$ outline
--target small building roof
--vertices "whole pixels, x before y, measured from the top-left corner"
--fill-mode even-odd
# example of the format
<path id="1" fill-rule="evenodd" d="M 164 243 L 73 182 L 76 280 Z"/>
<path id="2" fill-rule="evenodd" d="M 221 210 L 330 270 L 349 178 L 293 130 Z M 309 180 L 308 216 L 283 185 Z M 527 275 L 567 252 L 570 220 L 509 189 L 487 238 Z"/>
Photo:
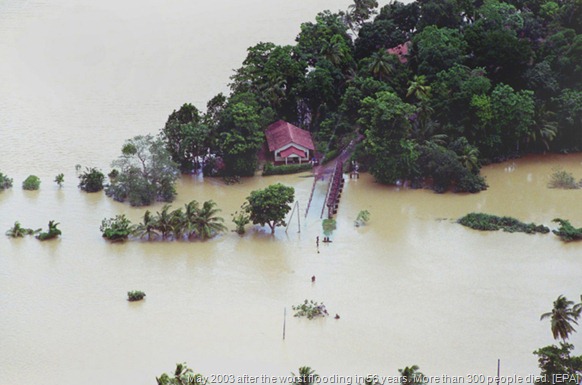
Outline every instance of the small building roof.
<path id="1" fill-rule="evenodd" d="M 265 133 L 268 145 L 269 151 L 272 152 L 288 144 L 293 143 L 304 147 L 310 150 L 316 150 L 312 140 L 310 132 L 302 129 L 282 120 L 279 120 L 268 127 Z"/>
<path id="2" fill-rule="evenodd" d="M 401 63 L 405 63 L 408 61 L 408 57 L 410 41 L 408 41 L 404 43 L 394 47 L 387 49 L 387 53 L 396 55 Z"/>

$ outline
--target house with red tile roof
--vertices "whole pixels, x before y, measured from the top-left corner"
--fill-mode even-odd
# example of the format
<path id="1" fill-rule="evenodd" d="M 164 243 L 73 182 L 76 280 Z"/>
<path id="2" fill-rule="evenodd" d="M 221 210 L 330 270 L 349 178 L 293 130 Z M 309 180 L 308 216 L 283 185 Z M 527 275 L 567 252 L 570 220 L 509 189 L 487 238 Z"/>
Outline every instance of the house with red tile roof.
<path id="1" fill-rule="evenodd" d="M 265 132 L 269 152 L 272 154 L 275 163 L 298 163 L 307 162 L 313 158 L 315 148 L 310 132 L 302 129 L 282 120 L 280 120 L 268 126 Z"/>
<path id="2" fill-rule="evenodd" d="M 411 42 L 409 41 L 394 47 L 387 49 L 387 53 L 395 55 L 398 56 L 399 61 L 404 64 L 408 61 L 408 55 Z"/>

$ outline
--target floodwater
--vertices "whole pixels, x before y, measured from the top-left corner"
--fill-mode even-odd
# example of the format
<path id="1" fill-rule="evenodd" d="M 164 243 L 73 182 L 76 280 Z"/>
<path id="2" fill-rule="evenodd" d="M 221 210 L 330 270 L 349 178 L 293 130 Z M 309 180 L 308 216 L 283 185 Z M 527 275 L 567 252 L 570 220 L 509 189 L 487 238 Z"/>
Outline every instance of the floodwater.
<path id="1" fill-rule="evenodd" d="M 308 217 L 303 216 L 313 180 L 308 174 L 242 180 L 240 184 L 225 186 L 220 180 L 185 177 L 180 180 L 175 208 L 191 200 L 215 199 L 231 229 L 230 214 L 237 210 L 251 191 L 278 181 L 295 187 L 302 216 L 293 218 L 288 229 L 278 228 L 274 237 L 265 229 L 253 226 L 243 238 L 231 232 L 206 242 L 130 242 L 112 245 L 100 237 L 100 220 L 123 212 L 136 221 L 146 210 L 117 203 L 100 193 L 84 194 L 76 188 L 75 164 L 109 169 L 125 138 L 158 131 L 173 108 L 188 100 L 203 108 L 206 100 L 226 87 L 227 78 L 244 57 L 245 48 L 259 41 L 291 43 L 301 21 L 310 20 L 319 9 L 347 7 L 348 1 L 224 1 L 205 3 L 196 1 L 96 2 L 3 0 L 0 11 L 0 170 L 14 178 L 14 188 L 0 193 L 0 231 L 5 231 L 17 220 L 27 227 L 46 227 L 48 220 L 57 219 L 64 234 L 60 239 L 42 243 L 31 237 L 15 240 L 0 236 L 0 384 L 155 384 L 155 377 L 184 361 L 203 374 L 285 375 L 307 364 L 323 376 L 373 374 L 396 376 L 399 368 L 416 364 L 429 376 L 495 375 L 499 358 L 502 376 L 538 374 L 535 349 L 553 343 L 548 323 L 538 320 L 559 294 L 578 300 L 582 262 L 579 244 L 563 244 L 556 236 L 475 232 L 453 222 L 471 210 L 510 216 L 555 227 L 550 220 L 561 216 L 582 227 L 581 191 L 550 190 L 545 186 L 554 167 L 561 167 L 582 179 L 582 155 L 538 156 L 486 167 L 483 171 L 491 188 L 477 195 L 442 194 L 377 185 L 368 175 L 346 182 L 332 243 L 315 248 L 315 236 L 322 235 L 320 217 L 325 185 L 319 185 Z M 311 321 L 293 318 L 290 307 L 306 299 L 323 301 L 333 317 Z M 24 192 L 19 185 L 29 173 L 42 177 L 40 191 Z M 368 209 L 372 215 L 369 225 L 355 229 L 353 221 L 361 209 Z M 127 303 L 125 292 L 136 289 L 148 293 L 144 302 Z M 60 171 L 66 175 L 63 189 L 51 181 Z M 286 307 L 286 340 L 281 340 Z M 582 339 L 578 334 L 571 341 L 580 347 Z"/>

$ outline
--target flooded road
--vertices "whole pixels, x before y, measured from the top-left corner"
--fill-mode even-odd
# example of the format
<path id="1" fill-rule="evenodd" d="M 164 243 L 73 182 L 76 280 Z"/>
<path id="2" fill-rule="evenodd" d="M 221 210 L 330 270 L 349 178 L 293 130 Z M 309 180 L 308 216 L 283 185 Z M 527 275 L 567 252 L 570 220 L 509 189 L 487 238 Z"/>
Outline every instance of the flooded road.
<path id="1" fill-rule="evenodd" d="M 552 343 L 549 323 L 538 320 L 560 293 L 575 301 L 579 298 L 582 255 L 579 244 L 563 244 L 556 236 L 474 232 L 453 222 L 471 210 L 510 216 L 555 227 L 550 220 L 561 216 L 582 227 L 581 191 L 550 190 L 545 186 L 554 167 L 561 167 L 582 179 L 582 155 L 531 157 L 483 168 L 490 189 L 477 195 L 440 194 L 378 185 L 366 174 L 358 180 L 347 180 L 331 242 L 316 252 L 315 237 L 321 234 L 319 195 L 299 230 L 295 221 L 272 237 L 269 230 L 253 226 L 243 238 L 231 232 L 206 242 L 130 242 L 113 245 L 100 238 L 100 220 L 123 212 L 136 222 L 146 209 L 119 204 L 101 194 L 86 194 L 78 191 L 74 165 L 97 166 L 107 171 L 126 137 L 159 130 L 172 109 L 189 100 L 202 109 L 206 100 L 226 87 L 226 79 L 242 60 L 246 47 L 262 40 L 290 44 L 301 22 L 310 19 L 320 9 L 340 7 L 337 1 L 249 1 L 202 4 L 192 12 L 188 2 L 115 3 L 111 1 L 84 4 L 63 0 L 49 3 L 40 1 L 5 1 L 0 4 L 0 134 L 1 143 L 0 170 L 14 178 L 14 188 L 0 193 L 0 231 L 5 231 L 17 220 L 27 227 L 44 227 L 51 218 L 59 222 L 64 235 L 59 240 L 41 243 L 32 237 L 15 240 L 0 236 L 0 384 L 155 384 L 155 376 L 174 370 L 175 362 L 185 362 L 203 374 L 285 375 L 303 365 L 311 366 L 321 375 L 398 375 L 398 368 L 415 364 L 427 375 L 495 374 L 499 357 L 503 375 L 539 373 L 533 350 Z M 227 187 L 218 179 L 181 178 L 175 208 L 191 200 L 215 200 L 231 230 L 230 214 L 237 210 L 251 191 L 278 181 L 294 187 L 300 206 L 304 211 L 313 184 L 309 174 L 247 179 Z M 291 307 L 306 299 L 323 301 L 332 315 L 338 313 L 342 317 L 310 321 L 291 317 Z M 29 173 L 42 177 L 41 189 L 36 192 L 22 191 L 19 185 Z M 372 212 L 369 225 L 355 229 L 352 222 L 363 208 Z M 146 301 L 128 304 L 126 291 L 144 290 Z M 52 180 L 60 171 L 66 175 L 62 190 Z M 287 307 L 286 340 L 282 340 L 283 311 Z M 572 344 L 582 346 L 582 335 L 574 335 Z"/>

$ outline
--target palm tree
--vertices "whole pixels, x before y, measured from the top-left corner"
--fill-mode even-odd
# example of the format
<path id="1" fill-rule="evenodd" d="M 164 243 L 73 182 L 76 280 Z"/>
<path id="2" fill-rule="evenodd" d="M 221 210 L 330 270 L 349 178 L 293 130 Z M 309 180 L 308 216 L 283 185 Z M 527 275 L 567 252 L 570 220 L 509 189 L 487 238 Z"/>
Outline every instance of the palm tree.
<path id="1" fill-rule="evenodd" d="M 572 308 L 573 303 L 575 302 L 567 300 L 568 299 L 561 294 L 553 304 L 553 308 L 551 312 L 542 314 L 540 319 L 543 320 L 550 317 L 551 323 L 551 328 L 554 339 L 560 338 L 565 342 L 571 333 L 576 331 L 572 325 L 573 324 L 578 324 L 577 321 L 580 315 L 580 307 L 576 306 Z"/>
<path id="2" fill-rule="evenodd" d="M 133 235 L 140 238 L 147 237 L 148 240 L 151 240 L 152 236 L 156 236 L 158 235 L 155 229 L 155 219 L 148 209 L 144 214 L 142 222 L 136 225 L 133 230 Z"/>
<path id="3" fill-rule="evenodd" d="M 216 208 L 216 202 L 210 200 L 203 203 L 202 208 L 198 212 L 196 220 L 194 224 L 195 232 L 200 238 L 204 240 L 212 237 L 217 233 L 226 231 L 227 229 L 223 223 L 224 219 L 216 215 L 216 214 L 222 210 Z"/>
<path id="4" fill-rule="evenodd" d="M 480 165 L 479 160 L 479 150 L 475 147 L 470 145 L 466 145 L 462 150 L 462 154 L 459 156 L 459 160 L 463 165 L 467 169 L 472 172 L 479 169 Z"/>
<path id="5" fill-rule="evenodd" d="M 369 70 L 374 77 L 380 80 L 385 81 L 392 74 L 393 70 L 391 63 L 391 56 L 386 50 L 382 49 L 371 55 L 371 61 L 369 66 Z"/>
<path id="6" fill-rule="evenodd" d="M 425 384 L 424 378 L 424 374 L 418 371 L 419 367 L 417 365 L 413 365 L 410 367 L 406 367 L 403 369 L 398 369 L 401 376 L 401 384 L 406 385 L 420 385 Z"/>
<path id="7" fill-rule="evenodd" d="M 174 232 L 174 222 L 171 214 L 169 210 L 171 206 L 167 204 L 162 207 L 161 212 L 157 212 L 155 217 L 154 228 L 160 232 L 162 239 L 166 239 L 168 236 Z"/>
<path id="8" fill-rule="evenodd" d="M 407 97 L 414 95 L 416 99 L 420 101 L 427 100 L 430 98 L 431 87 L 426 84 L 426 77 L 423 75 L 415 75 L 413 80 L 409 81 L 409 87 L 407 91 Z"/>
<path id="9" fill-rule="evenodd" d="M 27 228 L 22 227 L 18 221 L 17 220 L 14 224 L 15 225 L 8 230 L 7 230 L 5 234 L 10 237 L 14 238 L 23 237 L 26 235 L 31 235 L 42 230 L 38 229 L 39 230 L 34 230 Z"/>
<path id="10" fill-rule="evenodd" d="M 577 313 L 577 317 L 576 317 L 577 319 L 582 311 L 582 294 L 580 297 L 581 302 L 574 305 L 573 310 L 574 311 Z"/>
<path id="11" fill-rule="evenodd" d="M 170 214 L 170 221 L 172 229 L 175 239 L 179 239 L 180 238 L 187 233 L 188 226 L 186 225 L 186 221 L 185 216 L 181 208 L 173 210 Z"/>
<path id="12" fill-rule="evenodd" d="M 299 367 L 298 375 L 292 373 L 292 376 L 295 377 L 293 384 L 300 385 L 312 385 L 316 383 L 319 376 L 314 370 L 307 366 Z"/>
<path id="13" fill-rule="evenodd" d="M 184 223 L 185 233 L 187 237 L 191 237 L 196 234 L 195 224 L 197 220 L 200 209 L 199 204 L 195 199 L 185 205 L 184 214 Z"/>
<path id="14" fill-rule="evenodd" d="M 535 123 L 525 139 L 527 144 L 542 144 L 546 150 L 549 150 L 551 142 L 556 138 L 558 131 L 558 123 L 553 118 L 555 117 L 555 113 L 547 109 L 545 103 L 536 109 L 536 114 Z"/>

